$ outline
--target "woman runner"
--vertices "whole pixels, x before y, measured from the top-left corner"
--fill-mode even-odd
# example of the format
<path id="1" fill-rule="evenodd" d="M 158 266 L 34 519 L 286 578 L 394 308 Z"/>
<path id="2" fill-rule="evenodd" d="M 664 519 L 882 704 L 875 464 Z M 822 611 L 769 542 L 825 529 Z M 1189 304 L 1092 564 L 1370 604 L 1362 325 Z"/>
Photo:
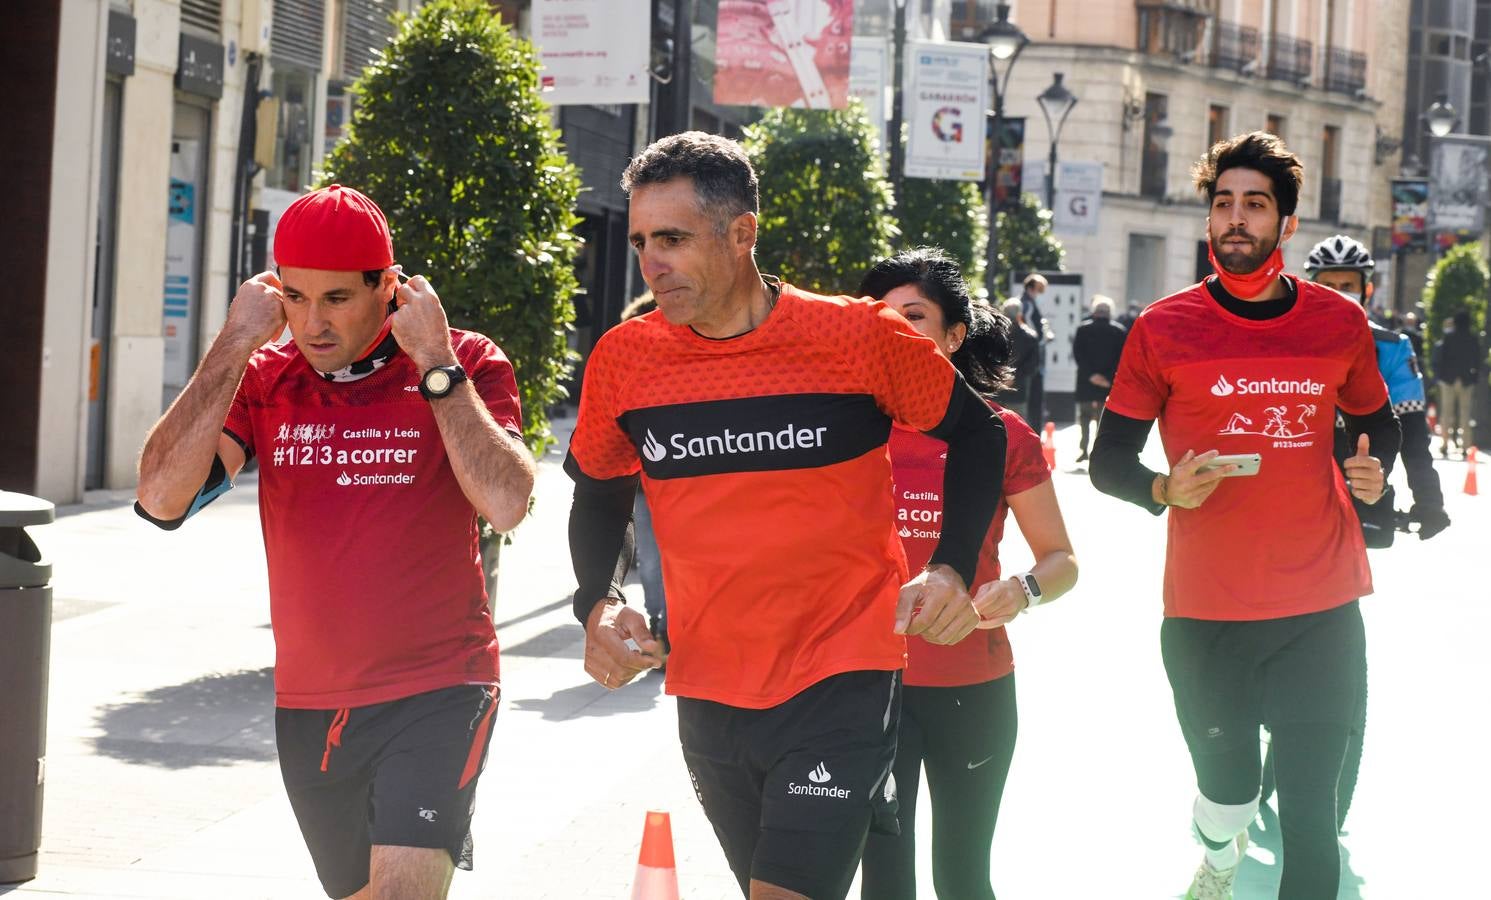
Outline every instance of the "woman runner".
<path id="1" fill-rule="evenodd" d="M 1002 498 L 981 549 L 975 582 L 969 586 L 982 619 L 979 629 L 955 645 L 938 646 L 911 636 L 894 773 L 899 797 L 900 836 L 870 833 L 862 866 L 862 899 L 895 900 L 915 897 L 915 817 L 921 770 L 925 768 L 932 805 L 933 884 L 942 900 L 995 900 L 990 880 L 990 850 L 1000 803 L 1015 744 L 1017 719 L 1012 656 L 1004 625 L 1023 611 L 1067 593 L 1077 581 L 1077 565 L 1037 435 L 1023 419 L 989 400 L 1006 427 L 1008 441 Z M 975 389 L 987 398 L 1009 386 L 1009 320 L 972 301 L 958 266 L 939 250 L 924 248 L 898 254 L 877 264 L 864 278 L 859 293 L 886 302 L 938 345 Z M 924 566 L 940 535 L 945 444 L 918 432 L 894 428 L 890 442 L 899 529 L 911 572 Z M 1037 562 L 1029 572 L 1002 579 L 998 552 L 1007 510 L 1012 510 Z"/>

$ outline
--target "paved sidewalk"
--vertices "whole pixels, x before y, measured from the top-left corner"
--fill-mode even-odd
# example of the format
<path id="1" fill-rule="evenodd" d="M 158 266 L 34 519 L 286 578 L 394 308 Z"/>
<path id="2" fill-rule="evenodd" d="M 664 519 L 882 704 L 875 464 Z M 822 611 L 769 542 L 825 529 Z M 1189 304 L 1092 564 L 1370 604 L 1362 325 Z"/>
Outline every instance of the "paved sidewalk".
<path id="1" fill-rule="evenodd" d="M 105 898 L 315 898 L 321 895 L 279 782 L 272 734 L 272 651 L 255 484 L 250 478 L 176 533 L 159 532 L 134 517 L 125 496 L 101 496 L 34 533 L 56 569 L 44 847 L 39 878 L 0 895 Z M 1078 591 L 1012 626 L 1022 711 L 1020 740 L 994 851 L 995 885 L 1002 897 L 1036 900 L 1173 897 L 1183 890 L 1198 856 L 1185 822 L 1193 788 L 1158 654 L 1159 582 L 1165 522 L 1095 493 L 1075 466 L 1075 433 L 1063 430 L 1057 486 L 1084 571 Z M 655 676 L 610 694 L 581 671 L 582 633 L 569 614 L 570 574 L 565 537 L 570 488 L 555 451 L 541 465 L 536 512 L 505 549 L 496 614 L 503 648 L 504 696 L 475 818 L 477 869 L 455 876 L 455 898 L 627 898 L 646 809 L 672 812 L 682 894 L 692 900 L 740 896 L 693 795 L 677 749 L 674 707 Z M 1371 655 L 1372 706 L 1360 787 L 1351 818 L 1344 898 L 1464 896 L 1464 835 L 1480 833 L 1479 811 L 1491 793 L 1483 715 L 1491 615 L 1487 554 L 1491 500 L 1462 496 L 1463 463 L 1440 464 L 1455 526 L 1430 543 L 1409 539 L 1373 558 L 1378 594 L 1365 602 Z M 1275 820 L 1265 816 L 1242 874 L 1238 900 L 1270 897 L 1277 884 Z M 1017 567 L 1030 557 L 1012 527 L 1006 559 Z M 932 897 L 923 835 L 922 896 Z"/>

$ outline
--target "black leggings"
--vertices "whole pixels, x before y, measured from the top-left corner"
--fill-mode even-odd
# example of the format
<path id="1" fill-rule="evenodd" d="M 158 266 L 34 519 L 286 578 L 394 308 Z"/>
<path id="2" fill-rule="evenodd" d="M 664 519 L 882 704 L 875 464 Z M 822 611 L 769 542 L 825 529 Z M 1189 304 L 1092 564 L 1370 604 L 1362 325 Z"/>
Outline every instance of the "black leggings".
<path id="1" fill-rule="evenodd" d="M 917 896 L 915 866 L 915 819 L 921 770 L 925 767 L 933 814 L 932 841 L 933 879 L 937 897 L 947 900 L 995 900 L 990 883 L 990 852 L 997 816 L 1016 741 L 1017 710 L 1014 674 L 991 681 L 962 687 L 905 687 L 894 771 L 899 803 L 900 836 L 870 833 L 862 865 L 862 900 L 908 900 Z"/>
<path id="2" fill-rule="evenodd" d="M 1352 727 L 1361 720 L 1365 694 L 1365 641 L 1359 605 L 1356 601 L 1322 612 L 1279 619 L 1233 622 L 1167 618 L 1161 630 L 1162 652 L 1202 796 L 1222 805 L 1249 804 L 1259 796 L 1261 781 L 1260 724 L 1267 725 L 1271 733 L 1283 850 L 1279 900 L 1316 900 L 1335 897 L 1338 890 L 1337 786 Z"/>

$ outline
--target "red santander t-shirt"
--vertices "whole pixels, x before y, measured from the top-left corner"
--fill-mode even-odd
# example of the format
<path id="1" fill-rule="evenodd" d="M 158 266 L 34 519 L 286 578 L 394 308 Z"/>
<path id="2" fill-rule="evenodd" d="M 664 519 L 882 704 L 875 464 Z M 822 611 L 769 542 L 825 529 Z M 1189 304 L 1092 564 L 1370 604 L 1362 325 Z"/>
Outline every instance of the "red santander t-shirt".
<path id="1" fill-rule="evenodd" d="M 889 443 L 893 473 L 897 529 L 911 572 L 924 568 L 941 538 L 942 496 L 947 444 L 922 433 L 898 426 L 893 429 Z M 953 645 L 935 645 L 915 635 L 907 638 L 908 661 L 903 680 L 907 686 L 946 687 L 976 684 L 1000 678 L 1013 672 L 1012 650 L 1004 627 L 976 631 Z M 1004 462 L 1004 489 L 980 550 L 971 593 L 1002 576 L 998 552 L 1008 512 L 1007 497 L 1029 490 L 1051 480 L 1037 435 L 1019 415 L 992 404 L 1004 425 L 1007 437 L 1007 450 Z"/>
<path id="2" fill-rule="evenodd" d="M 1263 321 L 1245 320 L 1224 310 L 1202 283 L 1152 304 L 1131 328 L 1107 407 L 1119 414 L 1142 420 L 1158 419 L 1161 438 L 1171 466 L 1188 450 L 1261 454 L 1262 464 L 1258 476 L 1228 478 L 1197 510 L 1170 508 L 1164 592 L 1165 615 L 1210 620 L 1253 620 L 1278 618 L 1328 610 L 1373 591 L 1360 527 L 1331 449 L 1335 408 L 1360 416 L 1376 411 L 1389 399 L 1377 366 L 1373 340 L 1362 307 L 1331 290 L 1290 276 L 1296 285 L 1297 301 L 1286 315 Z"/>
<path id="3" fill-rule="evenodd" d="M 276 705 L 289 708 L 329 709 L 365 706 L 464 683 L 492 684 L 498 681 L 498 645 L 487 607 L 476 512 L 463 493 L 449 464 L 429 402 L 418 392 L 419 372 L 409 356 L 397 352 L 386 365 L 356 382 L 331 383 L 309 365 L 293 343 L 255 352 L 232 404 L 224 429 L 260 460 L 260 509 L 269 573 L 271 620 L 276 642 Z M 480 334 L 451 329 L 454 352 L 499 427 L 521 434 L 519 404 L 512 366 L 495 344 Z"/>

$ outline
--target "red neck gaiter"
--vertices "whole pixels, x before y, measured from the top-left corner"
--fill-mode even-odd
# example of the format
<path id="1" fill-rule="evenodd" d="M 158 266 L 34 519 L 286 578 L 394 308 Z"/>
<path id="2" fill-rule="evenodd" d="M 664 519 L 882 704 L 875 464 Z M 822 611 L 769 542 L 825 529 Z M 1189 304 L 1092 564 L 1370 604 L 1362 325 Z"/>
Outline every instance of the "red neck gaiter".
<path id="1" fill-rule="evenodd" d="M 1240 275 L 1228 272 L 1217 259 L 1209 236 L 1207 241 L 1209 260 L 1223 288 L 1232 296 L 1242 300 L 1249 300 L 1264 292 L 1273 280 L 1283 273 L 1282 240 L 1285 218 L 1281 223 L 1279 240 L 1274 251 L 1268 256 L 1260 267 L 1251 273 Z"/>

